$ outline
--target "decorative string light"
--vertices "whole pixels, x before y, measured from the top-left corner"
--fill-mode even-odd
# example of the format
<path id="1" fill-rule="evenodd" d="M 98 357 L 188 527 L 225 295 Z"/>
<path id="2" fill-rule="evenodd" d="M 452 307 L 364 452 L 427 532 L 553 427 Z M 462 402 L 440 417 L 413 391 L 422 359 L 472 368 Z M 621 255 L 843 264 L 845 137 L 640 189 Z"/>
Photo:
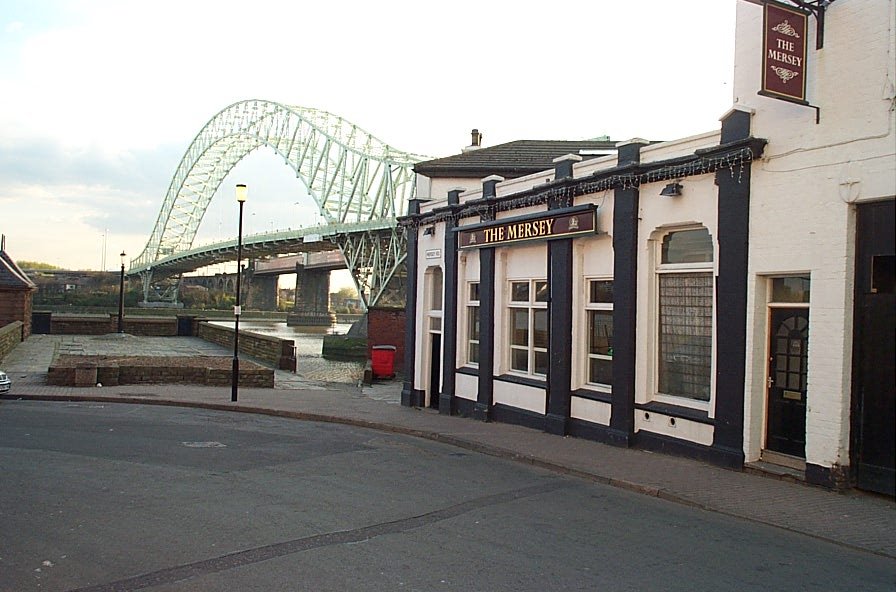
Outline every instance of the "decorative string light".
<path id="1" fill-rule="evenodd" d="M 570 205 L 576 197 L 604 192 L 613 189 L 636 189 L 642 185 L 729 170 L 732 177 L 740 184 L 743 180 L 743 173 L 755 157 L 753 147 L 745 146 L 717 154 L 697 154 L 695 158 L 684 162 L 665 165 L 642 172 L 606 174 L 602 172 L 595 173 L 595 179 L 584 178 L 563 180 L 545 188 L 540 188 L 487 202 L 466 206 L 462 204 L 460 209 L 429 215 L 419 215 L 400 218 L 398 222 L 400 226 L 417 229 L 422 225 L 429 225 L 450 220 L 454 222 L 466 217 L 478 216 L 484 221 L 493 220 L 498 212 L 544 205 L 562 200 Z M 641 168 L 651 167 L 650 163 L 644 163 Z"/>

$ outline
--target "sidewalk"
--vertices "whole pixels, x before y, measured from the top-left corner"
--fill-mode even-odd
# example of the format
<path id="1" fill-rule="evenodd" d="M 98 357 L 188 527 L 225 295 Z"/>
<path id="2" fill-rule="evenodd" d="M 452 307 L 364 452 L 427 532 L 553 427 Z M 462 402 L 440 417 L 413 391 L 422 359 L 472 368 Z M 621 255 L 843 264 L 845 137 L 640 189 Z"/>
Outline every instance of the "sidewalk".
<path id="1" fill-rule="evenodd" d="M 896 504 L 891 500 L 858 492 L 837 493 L 801 484 L 720 468 L 689 459 L 615 447 L 581 439 L 556 436 L 518 426 L 440 415 L 433 410 L 414 409 L 400 406 L 401 381 L 380 382 L 370 387 L 305 380 L 298 374 L 277 371 L 274 389 L 240 388 L 238 402 L 230 402 L 230 389 L 185 385 L 143 385 L 84 388 L 47 386 L 45 379 L 47 367 L 56 351 L 94 353 L 106 346 L 117 348 L 119 353 L 158 355 L 163 351 L 179 354 L 229 355 L 224 349 L 195 338 L 164 338 L 64 336 L 32 336 L 6 357 L 1 365 L 13 381 L 12 391 L 3 399 L 81 400 L 186 406 L 267 414 L 306 420 L 340 423 L 426 438 L 479 452 L 518 461 L 707 510 L 735 516 L 896 559 Z"/>

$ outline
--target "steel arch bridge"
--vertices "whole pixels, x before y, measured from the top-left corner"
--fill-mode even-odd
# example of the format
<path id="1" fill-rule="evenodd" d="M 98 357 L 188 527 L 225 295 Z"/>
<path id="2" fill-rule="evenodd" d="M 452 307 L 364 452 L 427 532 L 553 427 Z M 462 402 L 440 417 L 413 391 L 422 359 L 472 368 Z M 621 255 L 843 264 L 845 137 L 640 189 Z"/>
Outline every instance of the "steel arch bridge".
<path id="1" fill-rule="evenodd" d="M 145 301 L 150 305 L 176 304 L 181 274 L 219 261 L 236 259 L 236 240 L 193 249 L 193 242 L 208 205 L 226 176 L 241 159 L 260 147 L 268 147 L 285 160 L 309 192 L 325 221 L 318 233 L 310 229 L 245 238 L 244 246 L 250 256 L 319 251 L 323 248 L 339 248 L 365 305 L 398 304 L 405 298 L 400 285 L 406 250 L 405 231 L 396 225 L 396 217 L 405 214 L 415 189 L 414 164 L 428 157 L 399 151 L 343 118 L 321 110 L 262 100 L 245 100 L 228 106 L 210 119 L 191 142 L 173 176 L 149 240 L 141 254 L 130 262 L 128 274 L 141 276 Z"/>

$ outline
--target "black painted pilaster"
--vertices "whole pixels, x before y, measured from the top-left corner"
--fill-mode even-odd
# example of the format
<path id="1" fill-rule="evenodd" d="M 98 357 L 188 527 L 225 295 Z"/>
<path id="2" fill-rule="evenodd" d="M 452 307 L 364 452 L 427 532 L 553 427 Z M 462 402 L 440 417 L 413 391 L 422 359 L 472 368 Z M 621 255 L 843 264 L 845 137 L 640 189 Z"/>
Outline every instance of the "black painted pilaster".
<path id="1" fill-rule="evenodd" d="M 723 118 L 720 139 L 720 144 L 724 145 L 732 142 L 745 139 L 750 137 L 752 115 L 751 111 L 736 108 L 729 111 Z"/>
<path id="2" fill-rule="evenodd" d="M 573 178 L 573 166 L 578 162 L 582 162 L 582 157 L 574 154 L 569 154 L 555 158 L 552 162 L 555 164 L 555 179 Z"/>
<path id="3" fill-rule="evenodd" d="M 493 405 L 494 373 L 495 315 L 495 247 L 479 248 L 480 266 L 480 335 L 478 389 L 477 401 L 474 408 L 473 417 L 485 421 L 490 420 Z"/>
<path id="4" fill-rule="evenodd" d="M 473 417 L 488 422 L 492 418 L 494 387 L 494 354 L 496 333 L 495 328 L 495 312 L 496 250 L 493 246 L 479 249 L 480 267 L 480 338 L 478 388 L 477 401 L 474 406 Z M 494 175 L 483 179 L 483 199 L 493 199 L 496 195 L 496 185 L 504 178 Z M 484 219 L 493 217 L 489 214 Z"/>
<path id="5" fill-rule="evenodd" d="M 548 242 L 548 258 L 550 299 L 548 305 L 549 339 L 549 364 L 547 380 L 547 411 L 544 429 L 551 434 L 566 435 L 570 416 L 572 363 L 572 320 L 573 292 L 572 287 L 573 239 L 561 239 Z"/>
<path id="6" fill-rule="evenodd" d="M 614 194 L 613 237 L 614 260 L 613 361 L 612 407 L 610 426 L 608 432 L 610 443 L 630 447 L 634 433 L 635 370 L 636 356 L 636 308 L 638 299 L 637 280 L 639 191 L 637 187 L 617 187 Z M 618 146 L 618 164 L 620 168 L 637 167 L 640 161 L 640 150 L 647 142 L 637 139 Z"/>
<path id="7" fill-rule="evenodd" d="M 545 421 L 545 431 L 559 435 L 567 435 L 571 403 L 572 356 L 573 260 L 573 238 L 548 241 L 548 264 L 550 295 L 548 307 L 549 337 L 549 365 L 547 381 L 547 411 Z M 554 160 L 555 166 L 555 179 L 571 178 L 573 174 L 573 163 L 583 160 L 579 156 L 570 154 Z M 549 202 L 549 210 L 573 206 L 571 198 L 564 197 Z"/>
<path id="8" fill-rule="evenodd" d="M 443 250 L 445 295 L 444 299 L 442 349 L 443 354 L 442 365 L 442 390 L 439 400 L 439 413 L 449 415 L 453 414 L 456 379 L 457 338 L 459 313 L 458 308 L 458 270 L 457 233 L 453 231 L 456 226 L 456 222 L 452 217 L 445 222 L 444 243 Z M 448 205 L 453 206 L 459 204 L 459 196 L 463 189 L 454 189 L 448 193 Z"/>
<path id="9" fill-rule="evenodd" d="M 418 243 L 417 228 L 409 225 L 406 229 L 407 235 L 407 255 L 405 263 L 407 272 L 405 317 L 406 321 L 405 331 L 404 368 L 405 378 L 401 394 L 401 405 L 406 406 L 420 406 L 422 402 L 417 391 L 414 387 L 414 381 L 416 362 L 416 326 Z M 420 201 L 416 199 L 411 199 L 408 206 L 408 215 L 415 215 L 420 213 Z"/>
<path id="10" fill-rule="evenodd" d="M 492 175 L 482 180 L 482 198 L 488 200 L 496 197 L 496 185 L 504 180 L 504 178 L 498 175 Z"/>
<path id="11" fill-rule="evenodd" d="M 735 171 L 726 169 L 716 172 L 719 259 L 718 264 L 717 293 L 716 394 L 713 448 L 727 455 L 737 467 L 743 464 L 744 391 L 745 375 L 749 224 L 749 212 L 751 180 L 751 166 L 748 161 Z M 721 144 L 748 138 L 750 134 L 750 112 L 733 110 L 722 121 Z"/>

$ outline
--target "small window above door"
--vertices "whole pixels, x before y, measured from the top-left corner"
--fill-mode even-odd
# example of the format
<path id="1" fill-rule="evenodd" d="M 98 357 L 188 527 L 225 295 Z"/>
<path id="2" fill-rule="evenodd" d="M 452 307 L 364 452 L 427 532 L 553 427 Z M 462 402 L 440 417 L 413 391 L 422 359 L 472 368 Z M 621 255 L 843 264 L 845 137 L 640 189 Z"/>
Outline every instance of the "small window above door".
<path id="1" fill-rule="evenodd" d="M 791 277 L 772 278 L 771 303 L 809 303 L 810 293 L 810 280 L 808 276 L 791 276 Z"/>

